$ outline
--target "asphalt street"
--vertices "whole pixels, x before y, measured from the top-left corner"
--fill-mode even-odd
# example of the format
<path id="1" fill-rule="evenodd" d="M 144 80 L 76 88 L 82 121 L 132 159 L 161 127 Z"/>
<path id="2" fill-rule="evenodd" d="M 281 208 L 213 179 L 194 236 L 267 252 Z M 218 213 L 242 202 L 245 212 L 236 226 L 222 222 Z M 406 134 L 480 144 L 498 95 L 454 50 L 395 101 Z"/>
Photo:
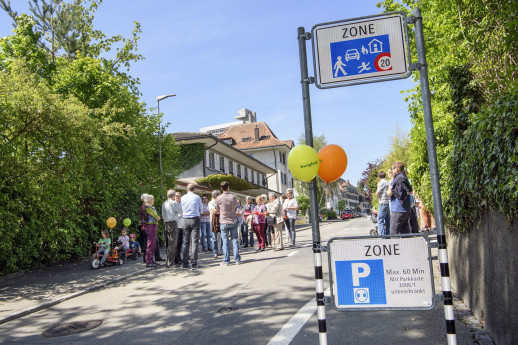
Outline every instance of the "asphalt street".
<path id="1" fill-rule="evenodd" d="M 256 252 L 250 248 L 242 248 L 243 265 L 220 267 L 221 257 L 217 260 L 207 253 L 200 253 L 200 263 L 203 267 L 196 271 L 173 268 L 145 269 L 141 261 L 129 261 L 126 265 L 90 271 L 85 262 L 80 262 L 45 268 L 28 273 L 5 277 L 0 280 L 0 339 L 0 344 L 89 344 L 98 342 L 109 343 L 142 344 L 319 344 L 318 325 L 314 309 L 315 288 L 311 230 L 305 226 L 297 232 L 297 246 L 278 252 L 271 250 Z M 442 303 L 437 303 L 436 309 L 429 311 L 340 312 L 326 307 L 328 344 L 446 344 L 446 333 Z M 323 223 L 320 228 L 323 243 L 332 237 L 367 235 L 373 226 L 368 218 L 358 218 L 352 220 Z M 487 334 L 462 322 L 456 321 L 458 344 L 493 344 L 487 338 Z M 42 335 L 54 327 L 74 322 L 84 322 L 99 319 L 100 325 L 88 331 L 56 337 Z M 327 256 L 323 253 L 325 288 L 329 287 Z M 436 292 L 440 294 L 440 279 L 436 279 Z"/>

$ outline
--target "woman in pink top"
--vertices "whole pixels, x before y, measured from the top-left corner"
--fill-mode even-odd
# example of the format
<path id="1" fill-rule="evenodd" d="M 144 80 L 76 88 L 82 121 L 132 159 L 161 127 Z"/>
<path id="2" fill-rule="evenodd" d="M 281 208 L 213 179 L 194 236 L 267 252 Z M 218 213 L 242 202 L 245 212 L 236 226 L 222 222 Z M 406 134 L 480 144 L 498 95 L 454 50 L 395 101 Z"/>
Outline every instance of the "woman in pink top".
<path id="1" fill-rule="evenodd" d="M 265 251 L 266 236 L 265 231 L 266 222 L 266 218 L 265 213 L 267 212 L 267 208 L 264 204 L 265 200 L 262 196 L 256 196 L 256 205 L 254 209 L 253 214 L 252 224 L 257 237 L 258 247 L 257 251 Z"/>

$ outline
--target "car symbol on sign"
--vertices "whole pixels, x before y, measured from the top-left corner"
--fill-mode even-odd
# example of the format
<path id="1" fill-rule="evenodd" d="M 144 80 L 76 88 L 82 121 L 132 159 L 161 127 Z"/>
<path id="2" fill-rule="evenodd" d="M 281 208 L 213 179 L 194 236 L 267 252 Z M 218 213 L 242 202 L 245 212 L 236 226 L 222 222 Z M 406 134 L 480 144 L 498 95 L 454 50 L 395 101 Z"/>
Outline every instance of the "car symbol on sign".
<path id="1" fill-rule="evenodd" d="M 354 59 L 358 60 L 360 59 L 360 55 L 357 49 L 349 49 L 348 51 L 347 49 L 345 56 L 345 60 L 348 61 Z"/>

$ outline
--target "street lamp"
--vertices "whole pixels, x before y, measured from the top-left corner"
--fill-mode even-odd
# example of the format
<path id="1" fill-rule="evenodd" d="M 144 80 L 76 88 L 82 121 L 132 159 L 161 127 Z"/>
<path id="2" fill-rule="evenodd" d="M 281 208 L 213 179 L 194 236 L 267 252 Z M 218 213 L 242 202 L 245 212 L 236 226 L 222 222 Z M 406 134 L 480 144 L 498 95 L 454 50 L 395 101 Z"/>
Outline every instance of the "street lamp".
<path id="1" fill-rule="evenodd" d="M 161 144 L 161 118 L 159 118 L 159 130 L 158 134 L 159 140 L 159 160 L 160 180 L 160 185 L 162 191 L 162 165 Z M 167 98 L 177 96 L 174 94 L 165 94 L 167 95 L 158 96 L 156 97 L 157 105 L 157 115 L 160 116 L 159 104 L 161 100 L 163 100 Z"/>

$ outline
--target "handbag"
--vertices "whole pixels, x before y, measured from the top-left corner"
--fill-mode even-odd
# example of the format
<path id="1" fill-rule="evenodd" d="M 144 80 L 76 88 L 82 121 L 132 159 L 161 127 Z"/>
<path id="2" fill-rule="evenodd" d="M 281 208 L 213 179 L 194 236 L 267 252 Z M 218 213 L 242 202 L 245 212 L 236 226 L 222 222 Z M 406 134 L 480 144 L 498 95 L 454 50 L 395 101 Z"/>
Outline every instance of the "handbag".
<path id="1" fill-rule="evenodd" d="M 266 219 L 267 224 L 276 224 L 276 216 L 267 216 Z"/>
<path id="2" fill-rule="evenodd" d="M 214 233 L 220 232 L 220 220 L 219 222 L 220 215 L 218 214 L 214 214 L 212 218 L 211 226 Z"/>

